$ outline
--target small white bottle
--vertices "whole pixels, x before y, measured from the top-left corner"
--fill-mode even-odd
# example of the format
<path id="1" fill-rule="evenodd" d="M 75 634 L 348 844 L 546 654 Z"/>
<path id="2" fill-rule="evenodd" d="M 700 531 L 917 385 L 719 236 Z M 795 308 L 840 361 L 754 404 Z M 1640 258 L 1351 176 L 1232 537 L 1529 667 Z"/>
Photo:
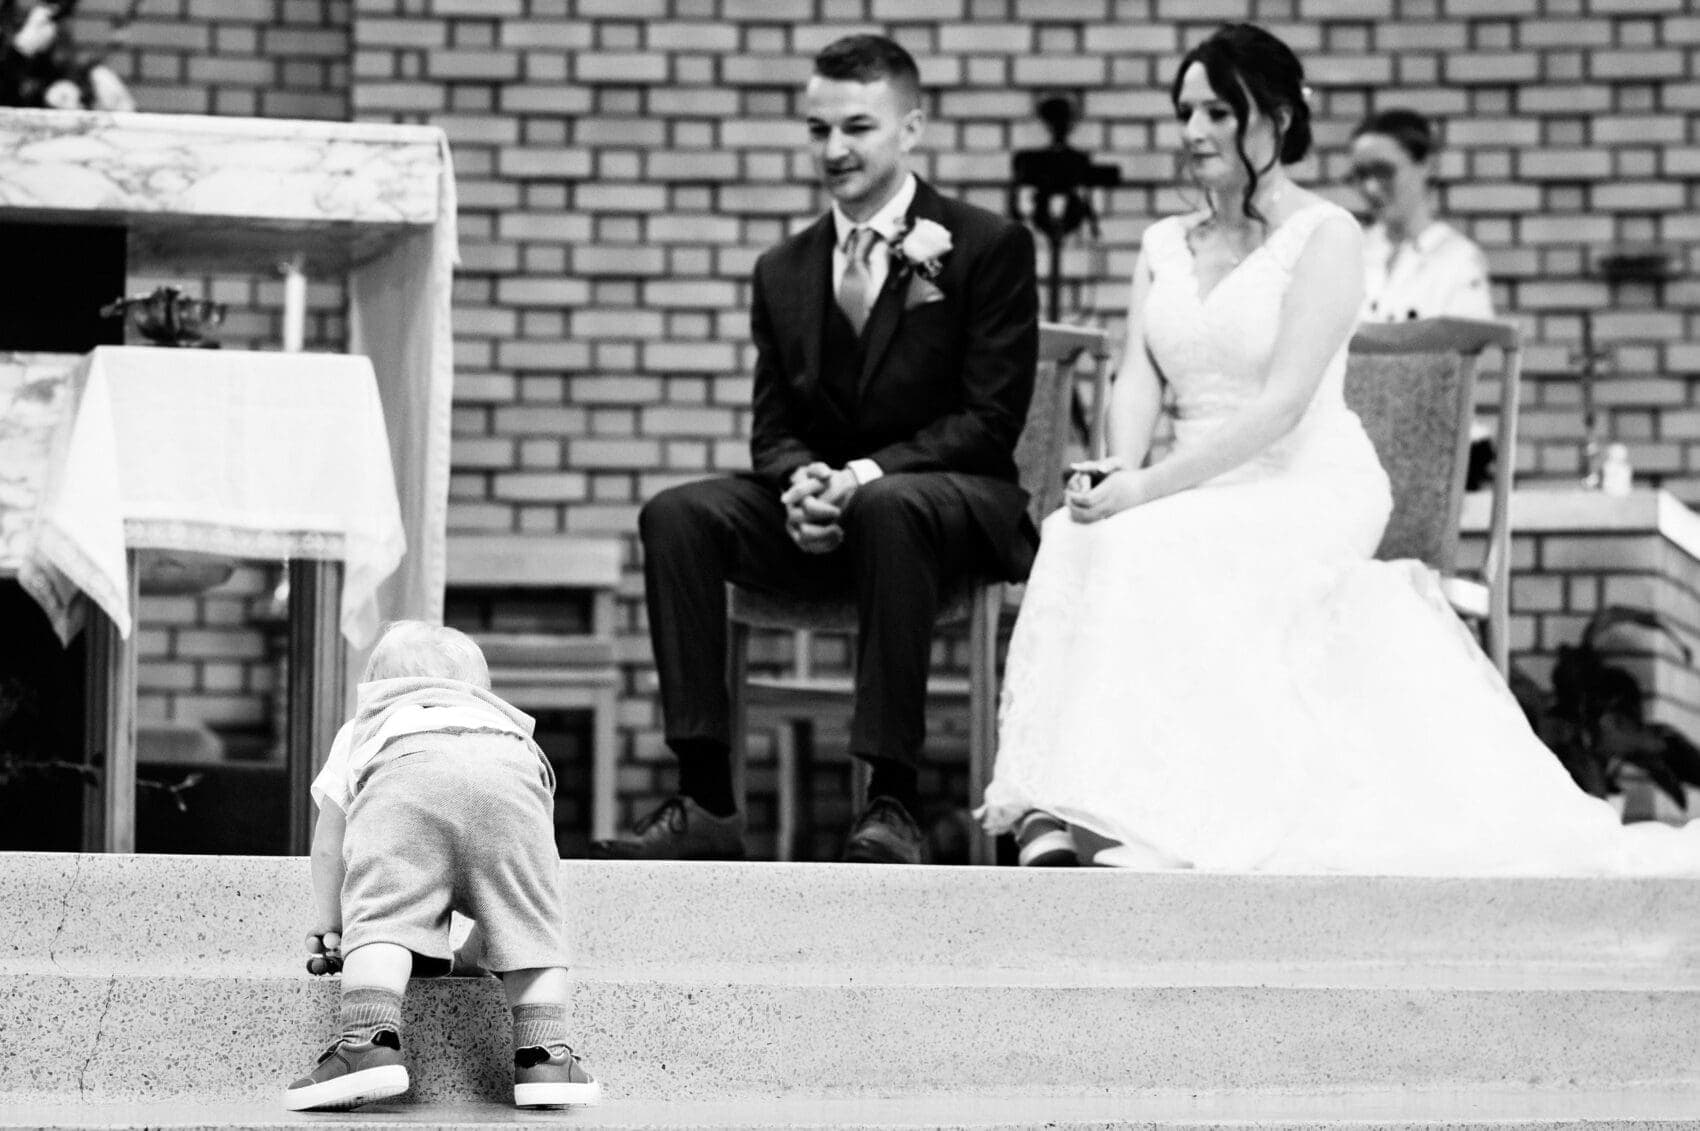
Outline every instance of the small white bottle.
<path id="1" fill-rule="evenodd" d="M 1613 442 L 1607 446 L 1601 467 L 1600 490 L 1606 495 L 1620 497 L 1630 495 L 1632 487 L 1632 469 L 1628 459 L 1627 445 Z"/>

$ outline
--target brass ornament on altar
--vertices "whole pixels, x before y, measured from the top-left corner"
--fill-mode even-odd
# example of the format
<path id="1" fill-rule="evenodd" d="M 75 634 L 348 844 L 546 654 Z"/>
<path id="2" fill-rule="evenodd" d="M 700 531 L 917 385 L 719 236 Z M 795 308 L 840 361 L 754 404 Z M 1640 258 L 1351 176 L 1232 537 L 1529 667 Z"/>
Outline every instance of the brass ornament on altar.
<path id="1" fill-rule="evenodd" d="M 218 343 L 202 339 L 203 329 L 221 323 L 227 311 L 226 304 L 192 297 L 173 286 L 164 285 L 147 294 L 116 299 L 101 309 L 102 317 L 127 318 L 152 345 L 181 348 L 218 348 Z"/>

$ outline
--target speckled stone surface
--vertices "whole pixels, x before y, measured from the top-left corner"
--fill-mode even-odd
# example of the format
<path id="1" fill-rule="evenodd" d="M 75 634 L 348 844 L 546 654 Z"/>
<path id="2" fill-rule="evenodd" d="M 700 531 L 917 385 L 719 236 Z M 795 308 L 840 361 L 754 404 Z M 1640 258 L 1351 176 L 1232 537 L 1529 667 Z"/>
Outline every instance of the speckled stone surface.
<path id="1" fill-rule="evenodd" d="M 67 972 L 286 973 L 301 971 L 312 885 L 305 857 L 215 857 L 17 853 L 0 855 L 0 917 L 22 928 L 0 938 L 0 970 L 44 967 Z"/>
<path id="2" fill-rule="evenodd" d="M 719 1098 L 785 1094 L 801 1087 L 825 1095 L 902 1094 L 958 1088 L 1068 1090 L 1449 1086 L 1516 1081 L 1545 1086 L 1606 1086 L 1628 1080 L 1690 1080 L 1700 1089 L 1700 991 L 1448 990 L 1299 988 L 1258 986 L 1082 987 L 862 984 L 853 976 L 836 985 L 583 980 L 573 990 L 573 1039 L 614 1095 L 633 1098 Z M 0 1026 L 7 1032 L 9 1091 L 115 1099 L 188 1096 L 234 1099 L 263 1094 L 308 1068 L 333 1023 L 336 986 L 302 979 L 138 977 L 104 979 L 13 975 L 0 979 Z M 506 1082 L 507 1020 L 495 982 L 464 980 L 413 985 L 406 1042 L 423 1098 L 499 1098 Z M 65 1018 L 42 1033 L 31 1019 Z"/>
<path id="3" fill-rule="evenodd" d="M 821 864 L 650 864 L 571 861 L 561 864 L 572 950 L 579 969 L 691 971 L 709 967 L 878 967 L 890 971 L 986 971 L 1014 977 L 1117 977 L 1174 965 L 1272 966 L 1271 977 L 1285 977 L 1302 965 L 1322 966 L 1330 979 L 1363 967 L 1593 971 L 1600 979 L 1700 985 L 1700 879 L 1454 879 L 1134 874 L 1109 870 L 882 868 Z M 0 969 L 113 970 L 297 973 L 311 887 L 305 858 L 106 856 L 17 853 L 0 857 L 0 915 L 21 928 L 0 939 Z"/>
<path id="4" fill-rule="evenodd" d="M 648 865 L 563 863 L 575 948 L 574 1039 L 614 1100 L 651 1103 L 807 1096 L 844 1099 L 947 1093 L 1120 1096 L 1157 1089 L 1194 1092 L 1530 1086 L 1564 1092 L 1642 1084 L 1700 1089 L 1700 883 L 1690 880 L 1401 880 L 1361 878 L 1183 876 L 803 865 Z M 0 1109 L 56 1100 L 265 1101 L 312 1063 L 334 1021 L 338 982 L 306 975 L 300 948 L 310 887 L 305 859 L 12 854 L 0 858 L 0 916 L 17 927 L 0 939 Z M 419 1103 L 503 1100 L 510 1083 L 507 1011 L 491 978 L 413 983 L 406 1043 Z"/>

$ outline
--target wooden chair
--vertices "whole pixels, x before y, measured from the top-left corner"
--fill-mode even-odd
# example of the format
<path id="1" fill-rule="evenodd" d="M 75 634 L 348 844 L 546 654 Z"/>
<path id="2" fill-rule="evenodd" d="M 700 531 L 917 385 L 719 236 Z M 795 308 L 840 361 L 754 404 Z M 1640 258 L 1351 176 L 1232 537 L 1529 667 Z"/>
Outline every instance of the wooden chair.
<path id="1" fill-rule="evenodd" d="M 1418 558 L 1439 573 L 1448 598 L 1460 615 L 1482 624 L 1485 650 L 1503 676 L 1509 669 L 1510 495 L 1514 468 L 1521 355 L 1520 332 L 1513 324 L 1448 318 L 1361 326 L 1350 343 L 1345 388 L 1346 403 L 1359 415 L 1390 478 L 1395 506 L 1377 556 L 1382 559 Z M 1497 448 L 1486 556 L 1480 581 L 1457 576 L 1456 563 L 1478 364 L 1488 348 L 1500 349 L 1505 363 L 1498 390 Z"/>
<path id="2" fill-rule="evenodd" d="M 490 667 L 493 690 L 523 710 L 586 710 L 591 715 L 591 840 L 615 837 L 617 820 L 616 780 L 618 755 L 617 718 L 619 679 L 615 642 L 615 595 L 621 576 L 619 540 L 592 536 L 469 534 L 450 537 L 447 556 L 448 587 L 513 591 L 565 589 L 585 590 L 590 600 L 589 632 L 582 634 L 494 631 L 473 632 Z"/>
<path id="3" fill-rule="evenodd" d="M 758 592 L 729 585 L 729 679 L 735 795 L 743 799 L 749 706 L 752 693 L 787 718 L 809 718 L 848 702 L 853 684 L 849 677 L 814 677 L 808 666 L 810 635 L 817 632 L 854 633 L 857 618 L 853 599 L 825 601 Z M 1029 414 L 1014 453 L 1021 482 L 1030 495 L 1029 513 L 1036 525 L 1061 503 L 1061 476 L 1077 368 L 1083 356 L 1102 374 L 1107 356 L 1107 335 L 1101 330 L 1047 323 L 1041 325 L 1038 368 Z M 940 626 L 968 623 L 969 674 L 965 689 L 969 712 L 969 805 L 976 804 L 989 780 L 995 751 L 998 690 L 996 652 L 1000 617 L 1005 599 L 1003 583 L 992 579 L 976 579 L 947 591 L 937 622 Z M 800 634 L 796 642 L 799 663 L 789 675 L 751 680 L 749 672 L 750 637 L 754 629 L 784 630 Z M 790 859 L 797 822 L 795 767 L 783 763 L 779 768 L 778 857 Z M 990 841 L 982 836 L 972 837 L 972 857 L 977 864 L 990 861 Z M 930 699 L 957 690 L 934 678 L 929 689 Z M 858 777 L 858 795 L 866 784 Z"/>

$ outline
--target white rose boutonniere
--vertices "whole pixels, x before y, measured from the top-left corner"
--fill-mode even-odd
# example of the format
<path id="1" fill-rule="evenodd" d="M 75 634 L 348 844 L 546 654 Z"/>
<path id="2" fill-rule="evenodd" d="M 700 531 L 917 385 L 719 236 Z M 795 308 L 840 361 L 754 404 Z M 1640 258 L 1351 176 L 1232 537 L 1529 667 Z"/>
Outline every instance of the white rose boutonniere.
<path id="1" fill-rule="evenodd" d="M 944 294 L 934 283 L 943 270 L 942 259 L 954 247 L 950 231 L 933 220 L 922 218 L 912 221 L 892 244 L 893 268 L 909 273 L 911 277 L 905 304 L 906 311 L 922 304 L 943 300 Z"/>

